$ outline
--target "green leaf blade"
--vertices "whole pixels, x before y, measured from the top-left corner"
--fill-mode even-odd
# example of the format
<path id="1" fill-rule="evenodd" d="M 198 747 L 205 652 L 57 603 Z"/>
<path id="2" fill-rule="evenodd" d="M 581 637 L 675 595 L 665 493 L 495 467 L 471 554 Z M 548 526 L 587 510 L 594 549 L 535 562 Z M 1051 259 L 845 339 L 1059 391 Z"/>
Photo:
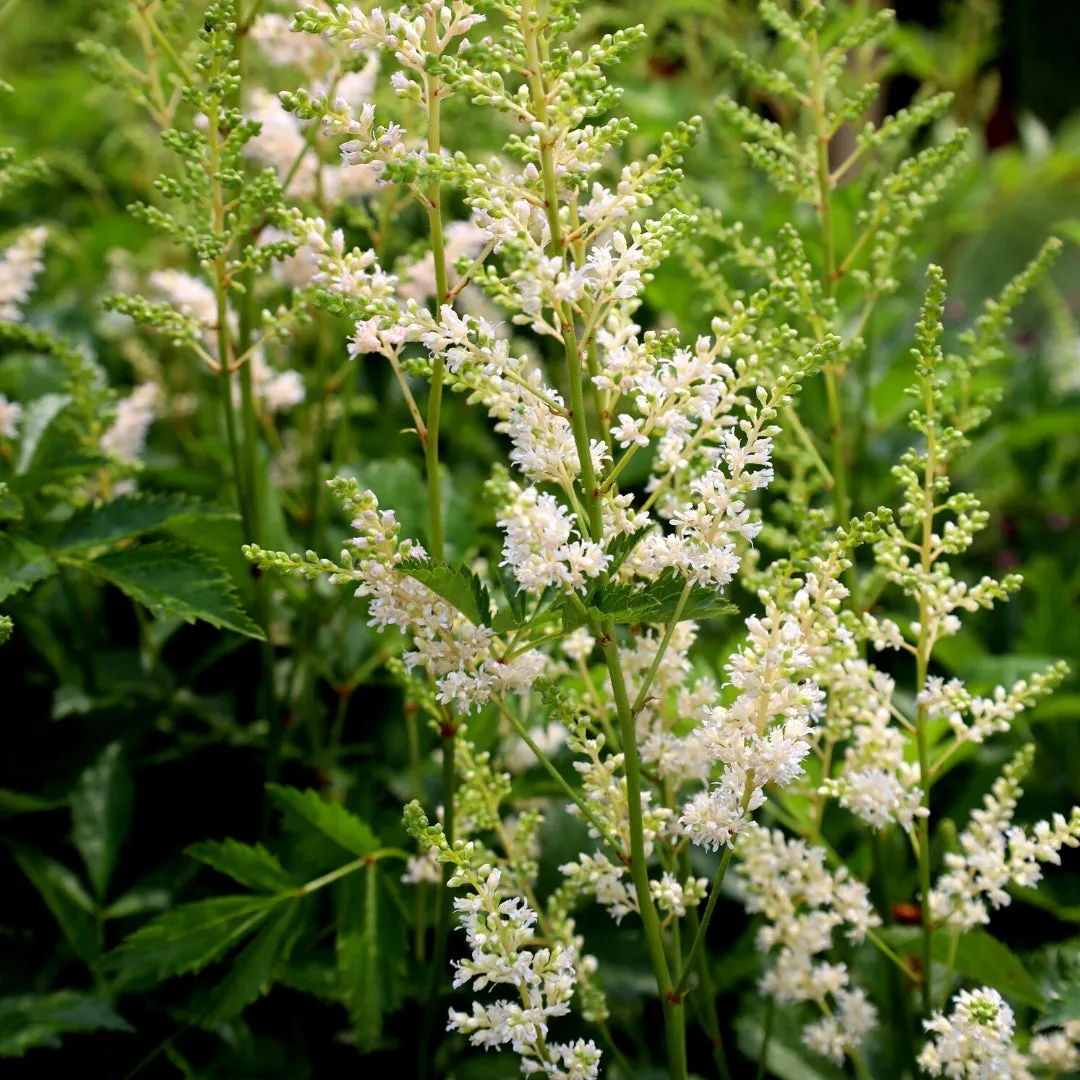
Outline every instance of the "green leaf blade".
<path id="1" fill-rule="evenodd" d="M 108 746 L 93 764 L 83 772 L 71 797 L 74 844 L 82 857 L 99 902 L 104 900 L 112 874 L 116 866 L 120 849 L 130 830 L 133 806 L 132 781 L 121 743 L 115 742 Z"/>
<path id="2" fill-rule="evenodd" d="M 159 618 L 174 615 L 191 622 L 201 620 L 221 629 L 231 630 L 264 641 L 265 635 L 241 607 L 234 587 L 223 568 L 214 560 L 202 553 L 169 541 L 146 544 L 107 554 L 97 559 L 80 563 L 84 569 L 103 578 L 149 609 Z"/>
<path id="3" fill-rule="evenodd" d="M 183 905 L 163 914 L 132 934 L 106 958 L 106 964 L 122 984 L 152 984 L 182 974 L 199 971 L 218 959 L 261 924 L 269 915 L 277 901 L 276 897 L 241 895 L 230 895 Z"/>
<path id="4" fill-rule="evenodd" d="M 36 849 L 19 846 L 14 853 L 16 861 L 46 903 L 76 954 L 87 964 L 96 960 L 100 952 L 94 904 L 76 875 L 65 866 Z"/>
<path id="5" fill-rule="evenodd" d="M 272 893 L 277 893 L 294 889 L 297 883 L 285 870 L 277 858 L 260 844 L 250 846 L 228 837 L 223 841 L 204 841 L 187 848 L 187 854 L 252 889 Z"/>
<path id="6" fill-rule="evenodd" d="M 212 506 L 179 492 L 162 494 L 133 494 L 122 496 L 108 503 L 87 506 L 77 511 L 67 522 L 51 549 L 56 552 L 69 553 L 84 551 L 100 546 L 109 545 L 179 523 L 211 518 L 236 518 L 235 514 Z"/>
<path id="7" fill-rule="evenodd" d="M 325 801 L 315 789 L 302 790 L 271 784 L 266 787 L 274 800 L 285 812 L 290 813 L 346 850 L 357 856 L 366 856 L 374 853 L 380 846 L 380 841 L 368 825 L 341 805 Z"/>

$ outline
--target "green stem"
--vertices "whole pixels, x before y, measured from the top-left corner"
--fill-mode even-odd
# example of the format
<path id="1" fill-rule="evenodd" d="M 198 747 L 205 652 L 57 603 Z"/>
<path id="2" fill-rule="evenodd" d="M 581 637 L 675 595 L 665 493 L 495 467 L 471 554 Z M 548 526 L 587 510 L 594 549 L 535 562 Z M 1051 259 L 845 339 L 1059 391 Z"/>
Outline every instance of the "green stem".
<path id="1" fill-rule="evenodd" d="M 817 29 L 809 31 L 808 42 L 811 70 L 811 109 L 813 117 L 818 194 L 817 211 L 821 235 L 823 256 L 823 289 L 826 297 L 834 297 L 837 277 L 831 202 L 832 182 L 829 166 L 829 134 L 827 124 L 827 106 L 825 94 L 825 75 Z M 838 388 L 838 371 L 831 360 L 824 365 L 823 372 L 826 390 L 829 430 L 832 455 L 832 489 L 835 523 L 840 526 L 846 523 L 849 515 L 845 457 L 842 433 L 842 421 Z"/>
<path id="2" fill-rule="evenodd" d="M 930 907 L 930 822 L 929 803 L 932 774 L 930 761 L 926 706 L 919 704 L 916 714 L 916 737 L 924 813 L 918 822 L 918 864 L 923 936 L 922 1004 L 924 1012 L 929 1016 L 932 1006 L 932 927 Z M 928 577 L 932 568 L 933 529 L 936 458 L 936 429 L 932 376 L 923 376 L 923 395 L 926 414 L 926 461 L 924 474 L 920 563 L 924 578 Z M 930 612 L 924 594 L 920 590 L 919 611 L 919 632 L 916 659 L 916 691 L 921 694 L 926 682 L 932 646 L 929 631 Z"/>
<path id="3" fill-rule="evenodd" d="M 693 588 L 693 583 L 688 581 L 684 586 L 657 650 L 652 663 L 639 689 L 631 710 L 635 720 L 647 701 L 648 692 L 656 675 L 677 625 L 682 619 L 682 615 Z"/>
<path id="4" fill-rule="evenodd" d="M 758 1067 L 756 1073 L 756 1080 L 763 1080 L 767 1073 L 767 1060 L 776 1008 L 774 999 L 770 997 L 767 1005 L 761 1047 L 758 1060 Z"/>
<path id="5" fill-rule="evenodd" d="M 583 816 L 605 842 L 620 861 L 626 857 L 622 847 L 593 813 L 585 799 L 571 787 L 532 738 L 523 724 L 509 709 L 504 702 L 499 701 L 500 710 L 517 733 L 523 740 L 566 797 L 578 808 Z"/>
<path id="6" fill-rule="evenodd" d="M 687 988 L 691 972 L 702 954 L 708 928 L 719 897 L 722 884 L 733 855 L 733 847 L 727 846 L 725 850 L 712 886 L 704 914 L 702 917 L 688 957 L 674 989 L 674 997 L 681 1000 Z"/>
<path id="7" fill-rule="evenodd" d="M 641 778 L 634 719 L 628 698 L 616 641 L 614 622 L 605 619 L 601 627 L 601 642 L 608 670 L 621 731 L 626 779 L 627 801 L 631 847 L 630 866 L 651 964 L 663 1007 L 668 1051 L 668 1067 L 672 1080 L 687 1080 L 684 1010 L 673 988 L 664 950 L 662 932 L 650 888 L 644 837 Z"/>
<path id="8" fill-rule="evenodd" d="M 428 503 L 430 553 L 435 560 L 444 560 L 445 554 L 439 460 L 439 437 L 443 394 L 444 362 L 440 355 L 433 359 L 424 448 Z M 434 952 L 420 1044 L 420 1076 L 427 1077 L 431 1068 L 431 1044 L 440 995 L 438 991 L 445 972 L 451 899 L 447 886 L 452 873 L 451 864 L 443 866 L 443 890 L 436 904 Z M 436 281 L 434 308 L 437 317 L 447 299 L 448 291 L 443 228 L 441 184 L 437 176 L 429 183 L 425 207 L 427 213 Z M 455 725 L 446 722 L 442 729 L 443 766 L 442 771 L 443 824 L 447 843 L 454 843 L 455 758 Z M 427 114 L 428 154 L 437 158 L 441 152 L 441 80 L 434 74 L 424 73 Z M 430 54 L 438 55 L 437 10 L 431 7 L 425 14 L 426 45 Z"/>

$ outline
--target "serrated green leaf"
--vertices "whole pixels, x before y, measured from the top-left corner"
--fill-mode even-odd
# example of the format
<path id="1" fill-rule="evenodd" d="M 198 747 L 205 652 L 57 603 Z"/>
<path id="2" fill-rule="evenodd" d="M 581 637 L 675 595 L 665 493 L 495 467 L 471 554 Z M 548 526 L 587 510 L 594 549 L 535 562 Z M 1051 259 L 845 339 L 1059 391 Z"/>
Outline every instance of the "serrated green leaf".
<path id="1" fill-rule="evenodd" d="M 612 577 L 619 570 L 638 543 L 645 534 L 643 530 L 632 534 L 622 533 L 612 539 L 606 546 L 606 553 L 611 559 L 607 567 L 607 574 Z"/>
<path id="2" fill-rule="evenodd" d="M 164 494 L 133 494 L 120 497 L 108 503 L 87 506 L 77 511 L 67 522 L 51 549 L 56 552 L 67 553 L 111 544 L 179 523 L 208 518 L 236 518 L 235 514 L 210 505 L 181 493 L 175 492 Z"/>
<path id="3" fill-rule="evenodd" d="M 340 1001 L 342 996 L 340 975 L 330 953 L 330 961 L 322 960 L 317 957 L 304 956 L 301 960 L 292 959 L 282 964 L 277 971 L 276 980 L 280 984 L 324 1000 Z"/>
<path id="4" fill-rule="evenodd" d="M 84 861 L 88 875 L 99 901 L 104 901 L 110 879 L 117 862 L 119 851 L 130 830 L 132 814 L 132 782 L 121 743 L 115 742 L 107 747 L 93 764 L 83 772 L 71 796 L 73 831 L 72 838 Z"/>
<path id="5" fill-rule="evenodd" d="M 93 962 L 100 953 L 94 904 L 76 875 L 65 866 L 36 849 L 19 846 L 14 853 L 17 863 L 40 894 L 59 924 L 63 933 L 78 956 L 87 963 Z"/>
<path id="6" fill-rule="evenodd" d="M 1059 988 L 1047 1006 L 1044 1014 L 1033 1025 L 1034 1032 L 1040 1032 L 1049 1028 L 1062 1025 L 1069 1021 L 1080 1020 L 1080 982 L 1076 982 L 1070 985 Z"/>
<path id="7" fill-rule="evenodd" d="M 205 1025 L 213 1025 L 236 1016 L 247 1006 L 265 994 L 273 983 L 276 971 L 287 958 L 303 927 L 305 906 L 299 900 L 286 903 L 270 915 L 255 937 L 234 960 L 226 977 L 212 992 L 209 1010 L 201 1022 Z"/>
<path id="8" fill-rule="evenodd" d="M 228 837 L 223 841 L 203 841 L 188 848 L 186 853 L 252 889 L 274 893 L 286 891 L 296 888 L 296 882 L 285 870 L 277 858 L 260 844 L 250 846 Z"/>
<path id="9" fill-rule="evenodd" d="M 239 941 L 256 929 L 269 915 L 278 900 L 272 896 L 230 895 L 183 905 L 163 914 L 125 939 L 123 943 L 106 958 L 106 964 L 122 982 L 162 981 L 173 976 L 200 970 L 221 957 Z"/>
<path id="10" fill-rule="evenodd" d="M 166 540 L 107 554 L 97 559 L 78 563 L 84 569 L 105 579 L 148 608 L 159 618 L 174 615 L 191 622 L 199 620 L 261 640 L 265 635 L 240 606 L 234 586 L 221 566 L 205 554 Z"/>
<path id="11" fill-rule="evenodd" d="M 382 1037 L 383 1019 L 388 1009 L 385 973 L 392 960 L 395 942 L 385 940 L 380 902 L 379 864 L 373 863 L 364 870 L 362 883 L 355 874 L 343 884 L 341 922 L 336 941 L 339 977 L 343 998 L 352 1020 L 358 1048 L 363 1054 L 372 1050 Z"/>
<path id="12" fill-rule="evenodd" d="M 497 567 L 503 590 L 506 596 L 512 618 L 512 624 L 519 624 L 525 619 L 525 606 L 522 598 L 524 594 L 520 592 L 517 581 L 511 568 L 507 565 L 501 565 Z"/>
<path id="13" fill-rule="evenodd" d="M 477 576 L 463 567 L 455 569 L 444 563 L 427 559 L 410 558 L 398 563 L 395 569 L 415 579 L 445 600 L 476 626 L 489 624 L 488 608 L 484 606 L 487 596 L 486 588 Z"/>
<path id="14" fill-rule="evenodd" d="M 106 999 L 90 994 L 66 990 L 47 994 L 30 994 L 0 998 L 0 1057 L 20 1057 L 28 1050 L 37 1047 L 59 1047 L 62 1034 L 102 1030 L 131 1031 L 131 1026 L 117 1014 Z"/>
<path id="15" fill-rule="evenodd" d="M 0 601 L 17 592 L 29 589 L 57 572 L 57 565 L 43 548 L 22 538 L 3 535 L 0 539 Z"/>
<path id="16" fill-rule="evenodd" d="M 68 394 L 45 394 L 32 402 L 25 407 L 22 420 L 19 453 L 15 468 L 15 475 L 24 475 L 28 470 L 43 436 L 53 421 L 73 399 Z"/>
<path id="17" fill-rule="evenodd" d="M 269 783 L 267 789 L 274 801 L 285 811 L 292 814 L 348 851 L 359 856 L 366 856 L 378 850 L 380 842 L 368 825 L 341 805 L 325 801 L 315 789 L 301 790 Z"/>
<path id="18" fill-rule="evenodd" d="M 610 583 L 600 587 L 587 605 L 588 614 L 597 621 L 609 619 L 617 624 L 642 623 L 665 623 L 674 615 L 686 584 L 685 579 L 673 570 L 666 570 L 657 579 L 642 586 L 637 583 Z M 737 612 L 737 608 L 721 596 L 716 589 L 694 585 L 683 607 L 681 620 L 702 620 Z M 582 625 L 584 621 L 573 606 L 566 604 L 564 608 L 564 624 L 569 629 Z"/>

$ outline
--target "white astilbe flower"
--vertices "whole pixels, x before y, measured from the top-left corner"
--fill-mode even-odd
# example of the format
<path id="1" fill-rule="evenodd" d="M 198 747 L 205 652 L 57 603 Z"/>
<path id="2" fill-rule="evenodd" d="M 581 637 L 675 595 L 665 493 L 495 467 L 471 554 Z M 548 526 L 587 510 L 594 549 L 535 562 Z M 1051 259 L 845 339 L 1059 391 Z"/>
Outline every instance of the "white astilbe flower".
<path id="1" fill-rule="evenodd" d="M 707 894 L 709 883 L 707 878 L 689 878 L 682 884 L 672 872 L 665 871 L 660 880 L 652 879 L 650 883 L 650 890 L 657 906 L 661 913 L 679 918 L 685 917 L 687 909 L 695 908 Z"/>
<path id="2" fill-rule="evenodd" d="M 1035 673 L 1030 680 L 1020 680 L 1007 690 L 1002 686 L 996 687 L 991 698 L 972 695 L 958 678 L 947 681 L 931 675 L 916 702 L 923 709 L 928 720 L 946 719 L 956 738 L 957 744 L 964 742 L 981 743 L 994 734 L 1009 731 L 1017 714 L 1034 705 L 1039 697 L 1052 691 L 1067 673 L 1067 666 L 1059 662 L 1044 672 Z"/>
<path id="3" fill-rule="evenodd" d="M 529 736 L 544 755 L 550 756 L 566 743 L 567 729 L 560 723 L 553 721 L 544 726 L 533 727 L 529 731 Z M 512 773 L 521 773 L 537 764 L 537 759 L 533 749 L 523 740 L 514 735 L 511 747 L 503 757 L 503 764 Z"/>
<path id="4" fill-rule="evenodd" d="M 1007 887 L 1011 884 L 1032 888 L 1042 879 L 1041 863 L 1060 864 L 1060 848 L 1080 846 L 1080 807 L 1074 807 L 1069 818 L 1056 813 L 1050 821 L 1040 821 L 1029 830 L 1012 824 L 1023 777 L 1030 766 L 1034 750 L 1030 745 L 1020 751 L 994 783 L 991 794 L 984 796 L 984 808 L 973 811 L 967 828 L 959 835 L 960 852 L 946 852 L 944 859 L 945 870 L 931 890 L 930 908 L 934 924 L 946 923 L 959 932 L 990 922 L 989 905 L 996 909 L 1012 902 Z"/>
<path id="5" fill-rule="evenodd" d="M 528 689 L 546 670 L 549 659 L 532 648 L 506 661 L 489 626 L 477 626 L 425 585 L 396 568 L 405 558 L 427 560 L 427 553 L 415 541 L 399 539 L 400 526 L 392 511 L 381 511 L 373 492 L 350 493 L 345 502 L 348 510 L 357 514 L 352 524 L 357 534 L 344 556 L 351 565 L 346 571 L 333 574 L 332 581 L 356 584 L 356 595 L 369 601 L 369 624 L 381 630 L 392 624 L 412 636 L 412 648 L 402 656 L 407 668 L 423 667 L 435 682 L 437 699 L 459 714 L 466 714 L 494 697 Z"/>
<path id="6" fill-rule="evenodd" d="M 928 812 L 921 804 L 922 791 L 918 784 L 920 773 L 918 763 L 906 761 L 904 755 L 907 742 L 902 732 L 891 724 L 890 708 L 894 687 L 893 679 L 863 661 L 845 660 L 832 674 L 829 687 L 830 698 L 835 695 L 841 698 L 839 707 L 845 713 L 850 740 L 838 775 L 824 780 L 819 793 L 835 798 L 874 829 L 881 829 L 894 821 L 910 833 L 917 818 L 926 816 Z"/>
<path id="7" fill-rule="evenodd" d="M 104 453 L 125 463 L 134 463 L 139 459 L 144 449 L 148 431 L 155 418 L 160 392 L 155 383 L 144 383 L 134 389 L 129 396 L 117 402 L 113 422 L 100 438 L 100 447 Z"/>
<path id="8" fill-rule="evenodd" d="M 19 403 L 9 400 L 6 395 L 0 394 L 0 438 L 15 439 L 18 435 L 18 428 L 22 415 L 22 408 Z"/>
<path id="9" fill-rule="evenodd" d="M 733 704 L 706 710 L 705 724 L 691 735 L 701 753 L 724 768 L 719 782 L 694 796 L 683 808 L 679 826 L 696 843 L 714 850 L 729 844 L 750 823 L 750 814 L 765 802 L 764 786 L 770 783 L 785 786 L 801 773 L 803 760 L 808 753 L 816 719 L 820 716 L 823 693 L 805 674 L 812 665 L 804 634 L 795 617 L 784 616 L 770 603 L 764 616 L 747 618 L 748 639 L 726 664 L 729 685 L 739 692 Z"/>
<path id="10" fill-rule="evenodd" d="M 574 524 L 575 516 L 552 495 L 543 493 L 532 486 L 522 489 L 510 481 L 509 488 L 511 500 L 496 523 L 505 531 L 502 564 L 510 567 L 521 589 L 535 595 L 550 587 L 585 591 L 589 582 L 604 571 L 610 558 L 599 544 L 582 540 Z"/>
<path id="11" fill-rule="evenodd" d="M 598 1076 L 600 1053 L 592 1043 L 551 1044 L 547 1042 L 549 1020 L 568 1014 L 577 979 L 576 951 L 573 945 L 533 948 L 536 914 L 521 897 L 506 896 L 500 891 L 501 871 L 485 863 L 474 874 L 463 866 L 450 880 L 451 887 L 468 884 L 473 891 L 469 896 L 455 898 L 454 905 L 472 955 L 455 963 L 454 988 L 471 983 L 475 992 L 489 985 L 513 987 L 518 1000 L 501 1000 L 489 1005 L 475 1000 L 470 1013 L 450 1009 L 447 1029 L 467 1034 L 473 1046 L 498 1047 L 509 1044 L 522 1059 L 523 1073 L 541 1073 L 556 1080 L 591 1080 Z"/>
<path id="12" fill-rule="evenodd" d="M 938 1011 L 923 1022 L 925 1029 L 933 1034 L 918 1056 L 918 1065 L 931 1076 L 946 1077 L 956 1080 L 1031 1080 L 1025 1057 L 1012 1046 L 1015 1025 L 1013 1012 L 997 991 L 986 986 L 973 991 L 961 990 L 952 999 L 953 1009 L 947 1017 Z"/>
<path id="13" fill-rule="evenodd" d="M 267 365 L 260 350 L 256 350 L 250 359 L 253 390 L 266 412 L 272 415 L 289 410 L 303 401 L 305 397 L 305 389 L 302 377 L 296 370 L 275 371 Z"/>
<path id="14" fill-rule="evenodd" d="M 441 865 L 439 861 L 437 849 L 431 848 L 422 854 L 411 856 L 407 859 L 405 870 L 400 879 L 404 884 L 419 884 L 424 883 L 441 885 L 442 879 Z"/>
<path id="15" fill-rule="evenodd" d="M 859 988 L 850 988 L 847 967 L 818 958 L 832 948 L 833 931 L 843 927 L 847 938 L 858 945 L 868 931 L 881 922 L 870 906 L 867 886 L 851 877 L 846 867 L 831 872 L 826 866 L 824 849 L 755 826 L 741 835 L 735 848 L 739 858 L 737 883 L 748 911 L 766 919 L 757 936 L 758 949 L 769 954 L 775 950 L 775 959 L 761 982 L 761 991 L 782 1005 L 810 1001 L 820 1005 L 827 1016 L 804 1029 L 804 1039 L 809 1047 L 839 1062 L 845 1054 L 857 1048 L 862 1036 L 876 1024 L 876 1010 Z M 834 1007 L 826 1009 L 830 996 Z"/>
<path id="16" fill-rule="evenodd" d="M 0 255 L 0 320 L 15 322 L 22 321 L 21 307 L 33 290 L 36 277 L 44 267 L 42 258 L 47 232 L 44 227 L 35 227 L 20 234 L 16 241 Z"/>
<path id="17" fill-rule="evenodd" d="M 1060 1030 L 1041 1033 L 1033 1036 L 1028 1049 L 1032 1064 L 1038 1064 L 1056 1074 L 1077 1072 L 1080 1067 L 1080 1020 L 1070 1020 L 1065 1022 Z"/>
<path id="18" fill-rule="evenodd" d="M 877 1011 L 861 988 L 839 990 L 835 994 L 836 1012 L 806 1026 L 803 1032 L 803 1041 L 812 1051 L 828 1058 L 838 1065 L 842 1065 L 847 1054 L 857 1050 L 863 1038 L 877 1023 Z"/>

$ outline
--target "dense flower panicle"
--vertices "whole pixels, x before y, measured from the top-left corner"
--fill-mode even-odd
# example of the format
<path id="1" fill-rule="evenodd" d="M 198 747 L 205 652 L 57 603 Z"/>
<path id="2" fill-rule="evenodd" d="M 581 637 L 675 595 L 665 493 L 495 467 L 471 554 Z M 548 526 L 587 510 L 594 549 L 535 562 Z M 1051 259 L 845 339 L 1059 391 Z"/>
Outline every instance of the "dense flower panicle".
<path id="1" fill-rule="evenodd" d="M 1064 1023 L 1060 1029 L 1035 1035 L 1031 1040 L 1028 1050 L 1031 1064 L 1041 1066 L 1054 1074 L 1075 1072 L 1080 1069 L 1080 1020 L 1069 1020 Z"/>
<path id="2" fill-rule="evenodd" d="M 952 999 L 953 1009 L 947 1017 L 938 1011 L 922 1023 L 932 1036 L 918 1056 L 918 1062 L 923 1070 L 933 1076 L 946 1077 L 956 1080 L 1030 1080 L 1031 1076 L 1025 1057 L 1011 1045 L 1015 1028 L 1014 1013 L 995 989 L 985 987 L 972 991 L 962 990 Z"/>
<path id="3" fill-rule="evenodd" d="M 820 1021 L 807 1026 L 803 1037 L 808 1046 L 839 1063 L 847 1053 L 857 1049 L 862 1038 L 876 1023 L 876 1010 L 861 989 L 850 987 L 847 967 L 818 958 L 832 947 L 833 931 L 842 927 L 851 943 L 861 943 L 869 930 L 881 923 L 870 905 L 867 886 L 852 878 L 845 866 L 832 873 L 825 867 L 825 850 L 755 826 L 741 835 L 736 846 L 740 887 L 748 911 L 761 914 L 766 920 L 758 932 L 757 943 L 762 952 L 775 952 L 774 962 L 761 982 L 761 990 L 781 1004 L 812 1001 L 824 1006 L 831 996 L 835 1005 Z"/>
<path id="4" fill-rule="evenodd" d="M 739 693 L 732 705 L 709 710 L 704 725 L 692 735 L 701 754 L 724 767 L 719 783 L 693 797 L 683 808 L 679 826 L 694 842 L 713 849 L 730 844 L 750 823 L 750 814 L 764 803 L 766 784 L 788 785 L 802 770 L 802 762 L 810 750 L 815 723 L 821 714 L 823 694 L 805 675 L 812 665 L 802 629 L 795 617 L 785 616 L 770 605 L 764 616 L 747 618 L 748 642 L 727 663 L 729 682 Z"/>
<path id="5" fill-rule="evenodd" d="M 160 390 L 156 384 L 147 383 L 135 388 L 131 394 L 117 403 L 113 423 L 101 436 L 100 445 L 103 452 L 125 463 L 133 463 L 140 458 L 145 446 L 148 431 L 155 418 L 160 398 Z"/>
<path id="6" fill-rule="evenodd" d="M 13 244 L 0 254 L 0 320 L 15 322 L 22 321 L 21 306 L 33 291 L 35 280 L 44 267 L 42 256 L 48 232 L 43 226 L 25 230 Z"/>
<path id="7" fill-rule="evenodd" d="M 1012 824 L 1024 774 L 1030 766 L 1034 748 L 1029 745 L 1011 761 L 984 800 L 983 808 L 973 811 L 968 826 L 959 836 L 960 852 L 947 852 L 944 857 L 945 872 L 940 875 L 931 892 L 930 907 L 935 923 L 946 923 L 960 932 L 990 922 L 990 907 L 998 908 L 1012 903 L 1007 888 L 1010 884 L 1033 888 L 1042 877 L 1041 863 L 1060 864 L 1060 848 L 1080 846 L 1080 807 L 1074 807 L 1069 818 L 1056 813 L 1050 821 L 1041 821 L 1029 830 Z"/>
<path id="8" fill-rule="evenodd" d="M 590 1041 L 571 1044 L 547 1044 L 549 1020 L 568 1014 L 577 979 L 576 954 L 573 946 L 533 948 L 537 915 L 521 897 L 507 896 L 499 889 L 502 876 L 500 868 L 482 864 L 474 874 L 463 867 L 450 879 L 451 887 L 469 884 L 473 893 L 453 900 L 472 955 L 455 963 L 454 987 L 471 983 L 474 992 L 495 984 L 514 988 L 518 1001 L 501 1000 L 489 1005 L 474 1001 L 471 1013 L 450 1009 L 448 1029 L 468 1034 L 471 1044 L 488 1048 L 508 1045 L 523 1058 L 522 1071 L 527 1074 L 540 1073 L 561 1080 L 597 1078 L 600 1053 Z"/>

